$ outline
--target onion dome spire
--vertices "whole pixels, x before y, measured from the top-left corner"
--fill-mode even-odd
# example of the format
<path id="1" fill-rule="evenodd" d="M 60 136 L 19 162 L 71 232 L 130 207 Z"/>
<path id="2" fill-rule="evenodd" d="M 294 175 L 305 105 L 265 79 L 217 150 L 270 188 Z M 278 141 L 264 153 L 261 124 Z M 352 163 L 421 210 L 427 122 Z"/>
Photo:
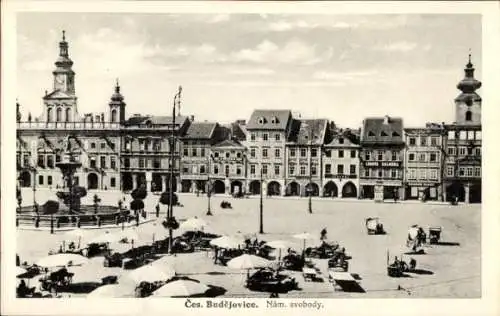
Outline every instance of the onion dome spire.
<path id="1" fill-rule="evenodd" d="M 108 104 L 113 105 L 119 105 L 126 104 L 122 101 L 124 101 L 124 98 L 120 91 L 121 88 L 120 87 L 118 78 L 117 77 L 114 90 L 114 94 L 111 97 L 111 102 Z"/>
<path id="2" fill-rule="evenodd" d="M 468 62 L 465 67 L 464 71 L 465 75 L 463 79 L 457 84 L 457 88 L 461 91 L 460 95 L 454 100 L 458 101 L 462 101 L 470 104 L 474 101 L 481 101 L 481 97 L 475 92 L 482 86 L 482 82 L 474 78 L 474 74 L 475 70 L 474 66 L 472 62 L 472 55 L 469 51 Z"/>
<path id="3" fill-rule="evenodd" d="M 62 39 L 59 43 L 59 56 L 55 64 L 58 68 L 69 68 L 73 65 L 73 61 L 69 58 L 69 49 L 68 51 L 69 46 L 67 40 L 66 42 L 65 30 L 63 30 L 62 33 Z"/>
<path id="4" fill-rule="evenodd" d="M 471 57 L 472 59 L 470 52 L 469 54 L 469 59 L 465 69 L 464 68 L 465 75 L 464 79 L 463 79 L 458 83 L 457 88 L 463 92 L 464 93 L 472 93 L 474 92 L 481 87 L 482 83 L 478 80 L 474 78 L 474 74 L 475 70 L 473 63 L 472 65 Z"/>

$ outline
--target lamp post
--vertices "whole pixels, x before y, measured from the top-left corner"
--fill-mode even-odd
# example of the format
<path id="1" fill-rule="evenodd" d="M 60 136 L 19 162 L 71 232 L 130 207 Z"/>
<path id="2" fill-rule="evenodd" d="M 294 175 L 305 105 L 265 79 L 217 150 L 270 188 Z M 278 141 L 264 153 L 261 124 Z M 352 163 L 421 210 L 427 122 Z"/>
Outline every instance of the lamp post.
<path id="1" fill-rule="evenodd" d="M 262 166 L 261 164 L 260 173 L 260 202 L 259 207 L 260 207 L 259 226 L 259 233 L 262 234 L 264 233 L 263 228 L 263 175 Z"/>
<path id="2" fill-rule="evenodd" d="M 170 159 L 169 190 L 169 199 L 167 215 L 167 222 L 170 222 L 173 215 L 173 187 L 174 175 L 173 177 L 174 169 L 174 165 L 175 161 L 174 158 L 176 141 L 175 138 L 175 126 L 176 110 L 176 106 L 180 106 L 180 100 L 181 96 L 182 88 L 183 87 L 179 86 L 178 91 L 175 95 L 173 100 L 172 117 L 172 128 L 170 136 Z M 173 230 L 171 226 L 169 226 L 169 246 L 168 248 L 169 254 L 172 254 Z"/>
<path id="3" fill-rule="evenodd" d="M 306 186 L 306 190 L 309 194 L 308 195 L 308 211 L 311 215 L 313 213 L 312 208 L 312 194 L 313 190 L 312 183 L 312 148 L 313 142 L 312 143 L 313 134 L 313 126 L 315 125 L 309 126 L 307 124 L 303 124 L 306 125 L 304 126 L 309 128 L 309 159 L 308 163 L 309 167 L 309 182 L 307 188 Z"/>
<path id="4" fill-rule="evenodd" d="M 32 187 L 33 195 L 33 209 L 36 213 L 38 216 L 38 209 L 36 199 L 36 172 L 37 174 L 36 168 L 36 164 L 33 157 L 32 163 L 33 179 L 33 189 Z"/>
<path id="5" fill-rule="evenodd" d="M 213 159 L 213 157 L 211 153 L 210 153 L 208 158 L 207 183 L 207 193 L 208 203 L 206 216 L 211 216 L 213 215 L 211 211 L 211 195 L 212 187 L 210 173 L 211 175 L 211 162 Z"/>

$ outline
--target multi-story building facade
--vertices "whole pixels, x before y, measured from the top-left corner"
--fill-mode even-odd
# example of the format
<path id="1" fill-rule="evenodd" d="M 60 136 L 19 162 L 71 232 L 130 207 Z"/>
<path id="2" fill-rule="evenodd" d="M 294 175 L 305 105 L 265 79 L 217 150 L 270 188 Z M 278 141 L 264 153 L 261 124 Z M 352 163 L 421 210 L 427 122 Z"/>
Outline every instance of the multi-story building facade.
<path id="1" fill-rule="evenodd" d="M 443 201 L 442 183 L 443 173 L 443 166 L 445 157 L 444 144 L 445 146 L 444 137 L 446 133 L 444 124 L 430 124 L 428 123 L 425 128 L 404 128 L 405 144 L 405 170 L 404 175 L 405 195 L 406 199 L 435 200 Z"/>
<path id="2" fill-rule="evenodd" d="M 456 86 L 461 92 L 455 100 L 456 121 L 451 124 L 429 124 L 424 128 L 403 128 L 402 118 L 365 118 L 361 130 L 339 130 L 325 119 L 306 120 L 293 117 L 291 110 L 254 110 L 248 122 L 240 120 L 223 127 L 220 123 L 196 122 L 192 116 L 175 116 L 175 123 L 172 117 L 137 114 L 127 118 L 125 99 L 117 82 L 106 109 L 100 113 L 79 113 L 73 63 L 69 56 L 69 45 L 63 34 L 53 74 L 53 88 L 43 96 L 43 112 L 37 117 L 21 115 L 22 106 L 17 103 L 17 157 L 18 183 L 21 187 L 56 188 L 63 186 L 62 175 L 56 164 L 62 160 L 63 152 L 69 148 L 82 166 L 76 170 L 74 181 L 90 190 L 119 190 L 128 192 L 142 185 L 154 193 L 169 189 L 171 178 L 173 190 L 185 192 L 207 192 L 209 186 L 214 193 L 243 193 L 260 194 L 262 181 L 266 195 L 282 195 L 373 198 L 379 200 L 397 195 L 401 198 L 421 198 L 451 201 L 481 202 L 481 98 L 476 92 L 482 83 L 474 78 L 474 67 L 470 59 L 465 69 L 465 78 Z"/>
<path id="3" fill-rule="evenodd" d="M 476 203 L 481 202 L 481 155 L 482 141 L 481 112 L 482 100 L 476 91 L 482 86 L 481 82 L 474 78 L 474 73 L 475 69 L 471 61 L 471 55 L 465 69 L 465 78 L 458 83 L 457 87 L 461 92 L 455 99 L 455 117 L 456 121 L 452 124 L 446 125 L 447 133 L 445 177 L 444 184 L 446 188 L 444 192 L 446 201 L 456 200 L 468 203 Z"/>
<path id="4" fill-rule="evenodd" d="M 182 173 L 181 177 L 182 185 L 182 192 L 207 192 L 211 161 L 211 147 L 225 138 L 225 131 L 218 123 L 210 122 L 193 122 L 182 137 Z M 213 188 L 217 194 L 225 192 L 224 186 L 217 185 Z"/>
<path id="5" fill-rule="evenodd" d="M 381 201 L 385 199 L 399 198 L 404 199 L 403 179 L 404 163 L 403 119 L 399 118 L 393 118 L 386 116 L 382 118 L 367 118 L 363 122 L 360 145 L 361 145 L 360 162 L 360 178 L 359 183 L 361 187 L 361 197 L 373 199 L 376 201 Z"/>
<path id="6" fill-rule="evenodd" d="M 320 196 L 323 188 L 322 167 L 322 150 L 326 132 L 328 125 L 328 121 L 324 119 L 293 119 L 292 128 L 286 143 L 285 166 L 286 164 L 285 177 L 286 190 L 284 194 L 294 196 Z"/>
<path id="7" fill-rule="evenodd" d="M 175 192 L 180 186 L 180 156 L 182 144 L 176 138 L 171 139 L 172 131 L 176 136 L 185 134 L 191 124 L 190 118 L 183 116 L 177 116 L 174 124 L 172 117 L 162 116 L 150 116 L 134 115 L 123 123 L 121 129 L 122 135 L 121 162 L 122 191 L 129 191 L 141 186 L 145 186 L 148 191 L 155 192 L 162 192 L 170 189 L 170 182 L 172 178 L 172 188 Z M 173 162 L 173 166 L 171 169 L 171 162 Z M 171 151 L 171 141 L 173 147 Z"/>
<path id="8" fill-rule="evenodd" d="M 247 165 L 246 148 L 236 139 L 227 139 L 211 147 L 212 156 L 211 179 L 214 193 L 237 194 L 245 194 L 247 185 Z"/>
<path id="9" fill-rule="evenodd" d="M 322 178 L 324 179 L 323 196 L 327 197 L 352 198 L 357 198 L 360 191 L 359 186 L 359 131 L 347 129 L 345 130 L 335 128 L 331 131 L 331 135 L 324 146 L 323 163 L 323 174 Z"/>
<path id="10" fill-rule="evenodd" d="M 261 177 L 265 186 L 262 190 L 269 195 L 284 195 L 285 185 L 285 154 L 286 142 L 291 132 L 293 120 L 292 115 L 290 110 L 255 110 L 252 114 L 246 126 L 247 134 L 247 138 L 244 144 L 248 149 L 247 159 L 248 161 L 248 187 L 246 191 L 252 194 L 260 194 L 261 190 Z"/>
<path id="11" fill-rule="evenodd" d="M 56 68 L 53 72 L 53 88 L 51 93 L 46 92 L 43 98 L 43 111 L 41 115 L 33 119 L 30 113 L 25 121 L 18 114 L 17 132 L 18 179 L 21 187 L 56 188 L 63 185 L 62 174 L 56 164 L 61 161 L 63 151 L 70 148 L 76 160 L 82 162 L 82 167 L 77 169 L 75 175 L 75 182 L 90 189 L 120 189 L 120 182 L 119 163 L 121 140 L 120 124 L 118 120 L 117 109 L 125 111 L 125 104 L 122 100 L 112 100 L 109 105 L 109 113 L 114 113 L 116 120 L 112 121 L 106 118 L 104 113 L 79 115 L 75 85 L 75 74 L 72 68 L 73 62 L 69 56 L 69 46 L 63 31 L 63 37 L 59 45 L 59 56 L 55 63 Z M 119 92 L 119 85 L 115 88 Z"/>

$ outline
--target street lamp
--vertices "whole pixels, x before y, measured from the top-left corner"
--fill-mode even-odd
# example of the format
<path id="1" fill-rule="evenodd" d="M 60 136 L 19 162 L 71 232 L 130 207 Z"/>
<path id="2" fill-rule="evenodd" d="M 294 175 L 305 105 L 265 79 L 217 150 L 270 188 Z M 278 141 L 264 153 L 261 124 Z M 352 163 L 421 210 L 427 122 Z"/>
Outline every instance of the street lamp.
<path id="1" fill-rule="evenodd" d="M 33 180 L 33 189 L 32 187 L 33 195 L 33 209 L 37 214 L 38 216 L 38 209 L 36 199 L 36 174 L 37 172 L 36 167 L 36 163 L 34 157 L 33 157 L 31 161 L 32 162 Z"/>
<path id="2" fill-rule="evenodd" d="M 306 190 L 309 194 L 308 195 L 308 211 L 311 215 L 313 213 L 312 208 L 312 195 L 313 191 L 312 182 L 312 149 L 313 141 L 312 143 L 313 133 L 313 129 L 314 125 L 312 125 L 309 129 L 309 159 L 308 163 L 309 167 L 309 182 L 307 187 L 306 185 Z M 310 126 L 306 123 L 305 122 L 304 127 L 308 128 Z"/>
<path id="3" fill-rule="evenodd" d="M 262 234 L 264 233 L 263 228 L 263 173 L 262 166 L 261 164 L 260 173 L 260 207 L 259 226 L 259 233 Z"/>
<path id="4" fill-rule="evenodd" d="M 210 174 L 211 172 L 211 161 L 214 159 L 211 153 L 210 152 L 208 159 L 208 166 L 207 175 L 208 173 L 207 180 L 207 193 L 208 203 L 206 216 L 211 216 L 213 215 L 211 211 L 211 193 L 212 187 Z"/>
<path id="5" fill-rule="evenodd" d="M 169 200 L 167 214 L 167 222 L 171 224 L 171 219 L 173 216 L 173 187 L 174 175 L 173 177 L 174 169 L 174 164 L 175 162 L 174 157 L 176 141 L 175 138 L 175 126 L 176 110 L 176 106 L 180 106 L 180 100 L 181 96 L 182 88 L 183 87 L 179 86 L 178 91 L 175 95 L 173 100 L 172 117 L 172 128 L 170 136 L 170 156 L 169 193 Z M 169 225 L 169 245 L 168 249 L 170 254 L 172 253 L 173 234 L 173 230 L 171 225 Z"/>

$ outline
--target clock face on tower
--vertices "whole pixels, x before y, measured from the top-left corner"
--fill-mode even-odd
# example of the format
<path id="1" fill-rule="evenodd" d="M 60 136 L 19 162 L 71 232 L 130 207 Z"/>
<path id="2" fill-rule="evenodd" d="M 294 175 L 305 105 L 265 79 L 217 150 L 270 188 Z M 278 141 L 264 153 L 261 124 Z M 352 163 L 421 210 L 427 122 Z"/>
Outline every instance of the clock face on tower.
<path id="1" fill-rule="evenodd" d="M 56 89 L 61 90 L 65 90 L 66 86 L 66 77 L 63 75 L 58 75 L 60 76 L 56 76 L 55 79 Z"/>

